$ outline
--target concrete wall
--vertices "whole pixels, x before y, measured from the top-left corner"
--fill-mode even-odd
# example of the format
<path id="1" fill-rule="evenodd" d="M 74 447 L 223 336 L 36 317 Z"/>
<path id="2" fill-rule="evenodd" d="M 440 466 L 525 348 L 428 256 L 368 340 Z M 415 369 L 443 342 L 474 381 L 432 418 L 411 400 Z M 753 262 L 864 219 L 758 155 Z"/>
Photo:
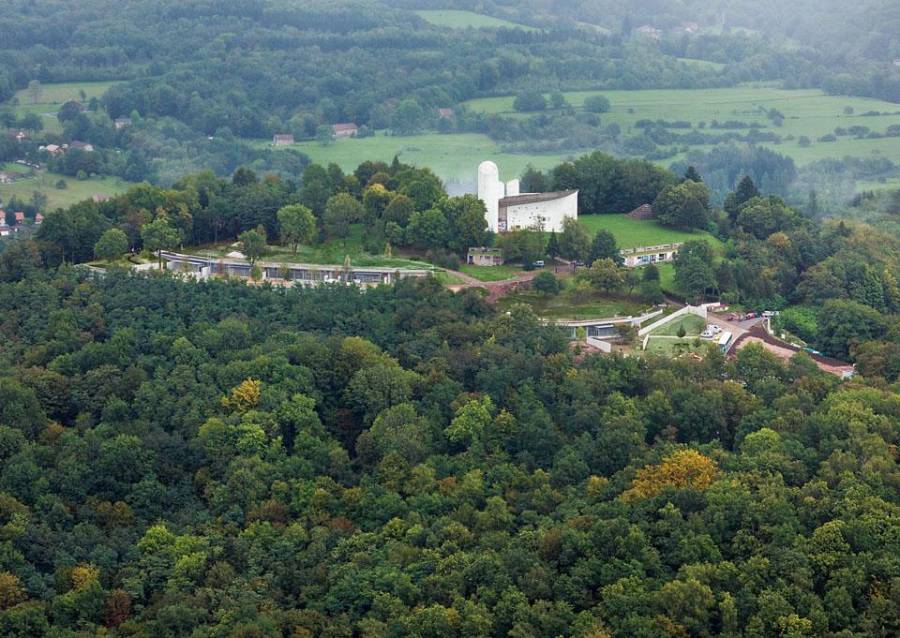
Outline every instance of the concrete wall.
<path id="1" fill-rule="evenodd" d="M 608 342 L 598 339 L 591 337 L 587 337 L 586 340 L 587 344 L 600 350 L 605 353 L 611 353 L 613 348 L 612 344 Z"/>
<path id="2" fill-rule="evenodd" d="M 507 230 L 512 231 L 519 229 L 532 228 L 540 224 L 545 232 L 562 232 L 564 219 L 569 217 L 577 220 L 578 212 L 578 205 L 577 192 L 561 199 L 509 206 L 507 208 Z"/>

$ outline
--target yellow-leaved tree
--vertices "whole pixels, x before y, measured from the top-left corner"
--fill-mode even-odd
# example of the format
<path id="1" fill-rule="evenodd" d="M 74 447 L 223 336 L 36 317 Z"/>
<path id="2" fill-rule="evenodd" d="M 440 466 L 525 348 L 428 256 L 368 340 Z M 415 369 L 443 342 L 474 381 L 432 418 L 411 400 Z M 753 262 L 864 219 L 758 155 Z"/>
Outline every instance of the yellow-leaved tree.
<path id="1" fill-rule="evenodd" d="M 247 378 L 231 390 L 230 394 L 222 398 L 221 402 L 224 407 L 240 414 L 242 414 L 258 406 L 261 396 L 261 383 L 258 379 Z"/>
<path id="2" fill-rule="evenodd" d="M 658 464 L 648 465 L 638 470 L 632 483 L 632 487 L 621 495 L 625 501 L 651 497 L 668 488 L 687 488 L 704 490 L 715 480 L 719 471 L 717 463 L 712 459 L 692 449 L 678 450 L 666 457 Z"/>

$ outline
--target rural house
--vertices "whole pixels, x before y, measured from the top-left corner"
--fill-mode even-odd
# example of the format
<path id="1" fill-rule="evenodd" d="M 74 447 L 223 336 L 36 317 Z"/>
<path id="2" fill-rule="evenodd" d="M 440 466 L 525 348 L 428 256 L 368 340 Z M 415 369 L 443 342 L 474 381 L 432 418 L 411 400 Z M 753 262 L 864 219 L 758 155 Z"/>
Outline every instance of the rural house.
<path id="1" fill-rule="evenodd" d="M 120 117 L 115 119 L 114 124 L 116 129 L 119 130 L 132 126 L 132 119 L 128 117 Z"/>
<path id="2" fill-rule="evenodd" d="M 295 138 L 293 134 L 276 134 L 273 138 L 273 146 L 284 146 L 293 145 L 295 142 Z"/>
<path id="3" fill-rule="evenodd" d="M 358 126 L 354 123 L 337 123 L 332 126 L 333 137 L 336 139 L 348 138 L 355 137 L 358 132 Z"/>
<path id="4" fill-rule="evenodd" d="M 94 152 L 94 146 L 89 143 L 81 141 L 73 141 L 69 144 L 69 148 L 73 150 L 78 150 L 86 152 Z"/>

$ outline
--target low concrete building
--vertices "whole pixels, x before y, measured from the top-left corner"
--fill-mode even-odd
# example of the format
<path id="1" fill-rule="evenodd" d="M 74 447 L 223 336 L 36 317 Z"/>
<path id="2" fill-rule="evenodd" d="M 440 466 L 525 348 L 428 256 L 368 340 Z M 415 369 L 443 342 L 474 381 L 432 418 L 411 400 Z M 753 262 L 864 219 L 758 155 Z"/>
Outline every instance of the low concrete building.
<path id="1" fill-rule="evenodd" d="M 430 277 L 432 273 L 428 270 L 369 267 L 347 267 L 340 265 L 326 265 L 264 262 L 257 262 L 262 281 L 291 285 L 317 285 L 333 283 L 353 284 L 366 287 L 384 284 L 392 284 L 402 279 Z M 204 278 L 210 276 L 225 276 L 249 279 L 253 268 L 247 261 L 227 258 L 208 258 L 163 251 L 161 256 L 170 271 L 192 274 Z"/>
<path id="2" fill-rule="evenodd" d="M 470 247 L 468 251 L 467 260 L 467 264 L 481 266 L 495 266 L 504 264 L 502 249 L 498 248 L 478 247 Z"/>
<path id="3" fill-rule="evenodd" d="M 295 138 L 293 134 L 276 134 L 273 138 L 273 146 L 284 146 L 293 145 L 295 142 Z"/>
<path id="4" fill-rule="evenodd" d="M 627 249 L 622 249 L 620 252 L 624 260 L 625 267 L 639 267 L 657 263 L 670 262 L 674 259 L 683 243 L 671 243 L 665 244 Z"/>

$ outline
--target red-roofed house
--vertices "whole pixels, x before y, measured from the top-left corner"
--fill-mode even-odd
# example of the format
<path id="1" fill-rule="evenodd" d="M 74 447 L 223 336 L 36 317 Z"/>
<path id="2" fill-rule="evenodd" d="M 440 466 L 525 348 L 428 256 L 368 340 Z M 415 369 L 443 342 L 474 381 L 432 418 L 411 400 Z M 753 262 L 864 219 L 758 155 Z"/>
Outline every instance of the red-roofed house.
<path id="1" fill-rule="evenodd" d="M 454 114 L 453 109 L 449 108 L 438 108 L 437 111 L 438 116 L 443 119 L 447 118 L 451 118 Z"/>
<path id="2" fill-rule="evenodd" d="M 25 222 L 25 216 L 24 212 L 20 211 L 14 212 L 16 224 L 21 224 Z"/>
<path id="3" fill-rule="evenodd" d="M 354 123 L 337 123 L 332 126 L 333 137 L 337 139 L 355 137 L 358 132 L 358 126 Z"/>
<path id="4" fill-rule="evenodd" d="M 40 213 L 37 213 L 35 217 L 35 224 L 40 224 L 44 220 L 44 216 Z"/>

